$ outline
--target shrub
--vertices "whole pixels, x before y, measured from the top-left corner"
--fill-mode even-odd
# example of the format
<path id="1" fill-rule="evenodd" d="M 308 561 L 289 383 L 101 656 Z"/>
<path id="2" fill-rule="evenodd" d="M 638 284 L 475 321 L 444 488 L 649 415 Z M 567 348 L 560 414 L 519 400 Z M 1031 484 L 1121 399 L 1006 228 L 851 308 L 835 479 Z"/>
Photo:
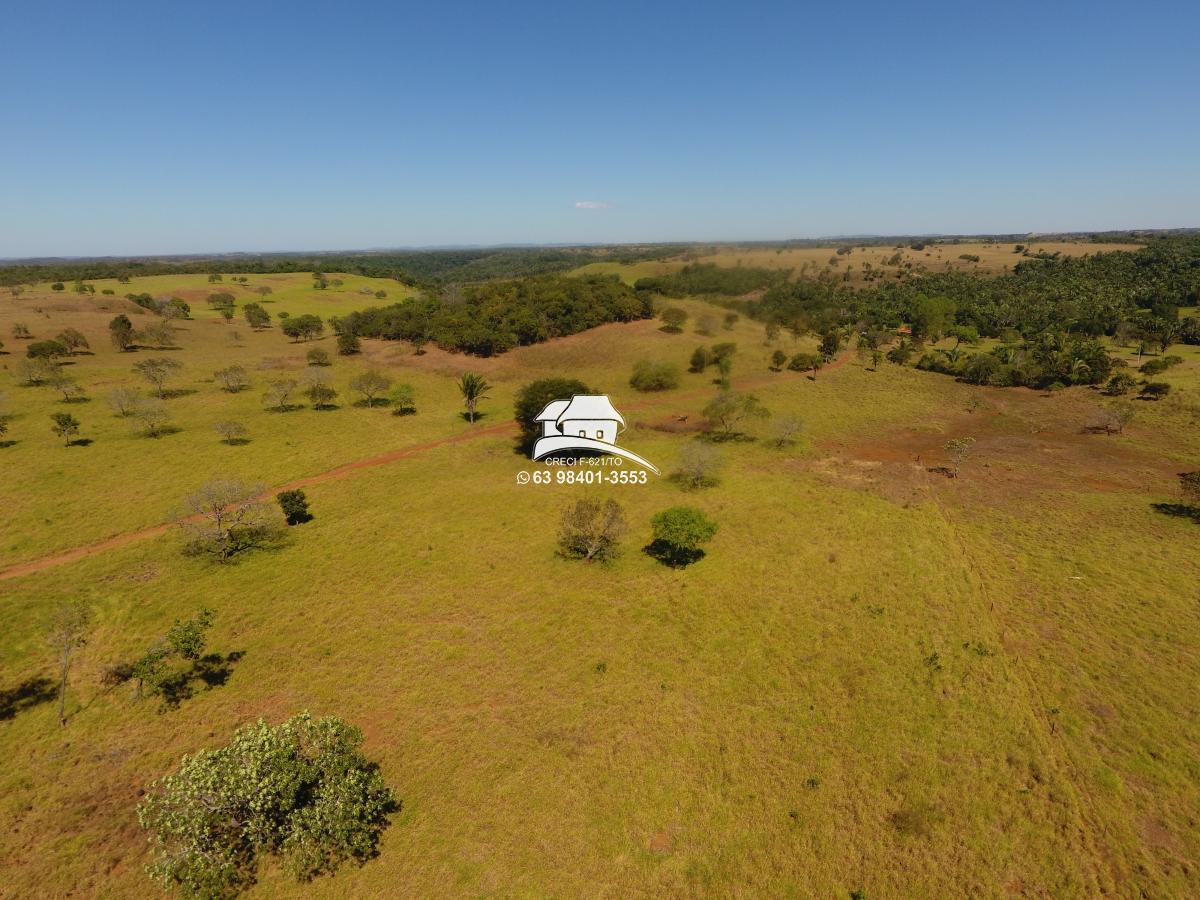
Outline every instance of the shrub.
<path id="1" fill-rule="evenodd" d="M 37 359 L 50 360 L 62 357 L 68 356 L 70 351 L 63 344 L 56 340 L 45 340 L 32 343 L 27 347 L 26 356 L 31 359 Z"/>
<path id="2" fill-rule="evenodd" d="M 1145 399 L 1155 400 L 1159 400 L 1166 396 L 1170 393 L 1171 387 L 1170 383 L 1160 382 L 1149 382 L 1142 387 L 1139 396 Z"/>
<path id="3" fill-rule="evenodd" d="M 1105 393 L 1114 396 L 1120 396 L 1129 393 L 1137 384 L 1137 378 L 1126 372 L 1118 372 L 1111 377 L 1106 386 Z"/>
<path id="4" fill-rule="evenodd" d="M 1144 375 L 1151 376 L 1160 374 L 1177 365 L 1183 363 L 1183 358 L 1176 355 L 1172 355 L 1146 361 L 1141 367 L 1139 371 Z"/>
<path id="5" fill-rule="evenodd" d="M 636 363 L 629 383 L 631 387 L 644 392 L 651 392 L 672 389 L 678 386 L 680 378 L 679 368 L 670 363 L 643 360 Z"/>
<path id="6" fill-rule="evenodd" d="M 245 443 L 248 430 L 242 423 L 230 420 L 216 422 L 213 426 L 214 431 L 219 435 L 223 443 L 230 445 Z"/>
<path id="7" fill-rule="evenodd" d="M 219 370 L 214 373 L 214 378 L 221 386 L 224 391 L 231 393 L 236 393 L 250 386 L 250 381 L 245 369 L 238 364 L 224 369 Z"/>
<path id="8" fill-rule="evenodd" d="M 698 442 L 691 442 L 683 447 L 678 468 L 672 477 L 686 490 L 693 490 L 714 486 L 718 483 L 718 474 L 725 462 L 721 453 L 714 447 L 709 444 Z"/>
<path id="9" fill-rule="evenodd" d="M 771 359 L 771 364 L 770 368 L 774 371 L 780 371 L 788 361 L 788 355 L 782 350 L 777 349 L 773 353 Z"/>
<path id="10" fill-rule="evenodd" d="M 320 348 L 312 348 L 306 354 L 306 361 L 309 366 L 325 367 L 332 365 L 331 360 L 327 351 Z"/>
<path id="11" fill-rule="evenodd" d="M 374 765 L 361 754 L 362 732 L 333 717 L 314 720 L 306 712 L 273 727 L 261 720 L 238 730 L 227 746 L 184 757 L 178 772 L 154 784 L 138 808 L 138 823 L 150 833 L 156 855 L 147 872 L 164 887 L 179 886 L 187 897 L 228 897 L 254 884 L 260 856 L 281 856 L 285 868 L 301 882 L 331 871 L 347 860 L 362 862 L 375 855 L 379 838 L 397 804 Z"/>
<path id="12" fill-rule="evenodd" d="M 695 350 L 690 358 L 689 371 L 696 373 L 702 372 L 716 360 L 709 349 L 703 346 L 699 346 Z"/>
<path id="13" fill-rule="evenodd" d="M 597 500 L 583 498 L 565 507 L 561 516 L 558 540 L 560 551 L 564 556 L 572 558 L 607 560 L 616 556 L 618 542 L 628 528 L 622 508 L 616 501 L 609 499 L 602 504 Z"/>
<path id="14" fill-rule="evenodd" d="M 361 342 L 357 335 L 351 332 L 343 332 L 337 336 L 338 353 L 341 355 L 354 355 L 361 352 Z"/>
<path id="15" fill-rule="evenodd" d="M 680 506 L 667 509 L 655 515 L 651 520 L 653 541 L 646 549 L 649 554 L 665 564 L 674 567 L 682 567 L 693 563 L 704 557 L 704 551 L 699 546 L 714 537 L 718 527 L 701 510 L 691 507 Z"/>

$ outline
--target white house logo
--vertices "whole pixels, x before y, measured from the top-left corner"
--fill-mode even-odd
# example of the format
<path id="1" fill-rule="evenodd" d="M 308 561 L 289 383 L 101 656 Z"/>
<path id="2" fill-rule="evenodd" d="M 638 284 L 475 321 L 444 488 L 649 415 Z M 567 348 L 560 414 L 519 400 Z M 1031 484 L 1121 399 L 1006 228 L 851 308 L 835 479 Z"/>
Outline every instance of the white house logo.
<path id="1" fill-rule="evenodd" d="M 603 454 L 626 458 L 659 475 L 658 468 L 637 454 L 616 445 L 617 435 L 625 428 L 625 421 L 606 395 L 575 395 L 569 400 L 555 400 L 549 403 L 535 419 L 542 425 L 542 435 L 535 443 L 531 456 L 533 460 L 560 459 L 579 452 L 586 455 Z"/>

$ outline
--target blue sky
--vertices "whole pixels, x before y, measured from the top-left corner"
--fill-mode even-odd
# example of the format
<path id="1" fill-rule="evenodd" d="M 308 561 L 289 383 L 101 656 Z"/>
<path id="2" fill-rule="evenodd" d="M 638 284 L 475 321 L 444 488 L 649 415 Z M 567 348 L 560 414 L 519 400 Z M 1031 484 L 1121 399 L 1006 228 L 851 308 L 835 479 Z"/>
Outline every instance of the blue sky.
<path id="1" fill-rule="evenodd" d="M 864 233 L 993 232 L 1200 225 L 1200 5 L 1193 3 L 780 3 L 459 3 L 67 2 L 11 3 L 0 15 L 6 54 L 0 92 L 7 127 L 0 145 L 0 257 L 351 248 L 487 243 L 761 239 Z"/>

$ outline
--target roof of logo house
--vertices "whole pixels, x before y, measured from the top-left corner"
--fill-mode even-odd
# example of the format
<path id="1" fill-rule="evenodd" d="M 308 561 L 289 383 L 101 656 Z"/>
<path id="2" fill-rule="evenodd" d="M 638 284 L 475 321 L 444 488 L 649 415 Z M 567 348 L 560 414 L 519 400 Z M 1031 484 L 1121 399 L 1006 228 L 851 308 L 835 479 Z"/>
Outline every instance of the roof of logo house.
<path id="1" fill-rule="evenodd" d="M 575 395 L 569 400 L 555 400 L 549 403 L 535 419 L 542 424 L 543 433 L 534 446 L 531 456 L 535 460 L 566 452 L 583 450 L 620 456 L 635 462 L 658 474 L 658 469 L 642 457 L 616 445 L 617 434 L 625 428 L 625 421 L 619 412 L 615 409 L 606 395 Z"/>

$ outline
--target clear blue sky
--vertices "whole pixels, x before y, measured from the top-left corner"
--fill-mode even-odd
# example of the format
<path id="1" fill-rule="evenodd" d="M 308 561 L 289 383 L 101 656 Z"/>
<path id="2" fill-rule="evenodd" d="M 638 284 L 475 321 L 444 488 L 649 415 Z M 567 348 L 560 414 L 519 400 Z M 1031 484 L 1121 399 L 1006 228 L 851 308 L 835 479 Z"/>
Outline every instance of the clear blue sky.
<path id="1" fill-rule="evenodd" d="M 0 257 L 380 247 L 481 243 L 760 239 L 860 233 L 993 232 L 1200 225 L 1200 5 L 1194 3 L 856 3 L 548 2 L 95 2 L 10 3 L 0 15 L 5 47 L 0 99 L 6 122 L 0 146 Z"/>

